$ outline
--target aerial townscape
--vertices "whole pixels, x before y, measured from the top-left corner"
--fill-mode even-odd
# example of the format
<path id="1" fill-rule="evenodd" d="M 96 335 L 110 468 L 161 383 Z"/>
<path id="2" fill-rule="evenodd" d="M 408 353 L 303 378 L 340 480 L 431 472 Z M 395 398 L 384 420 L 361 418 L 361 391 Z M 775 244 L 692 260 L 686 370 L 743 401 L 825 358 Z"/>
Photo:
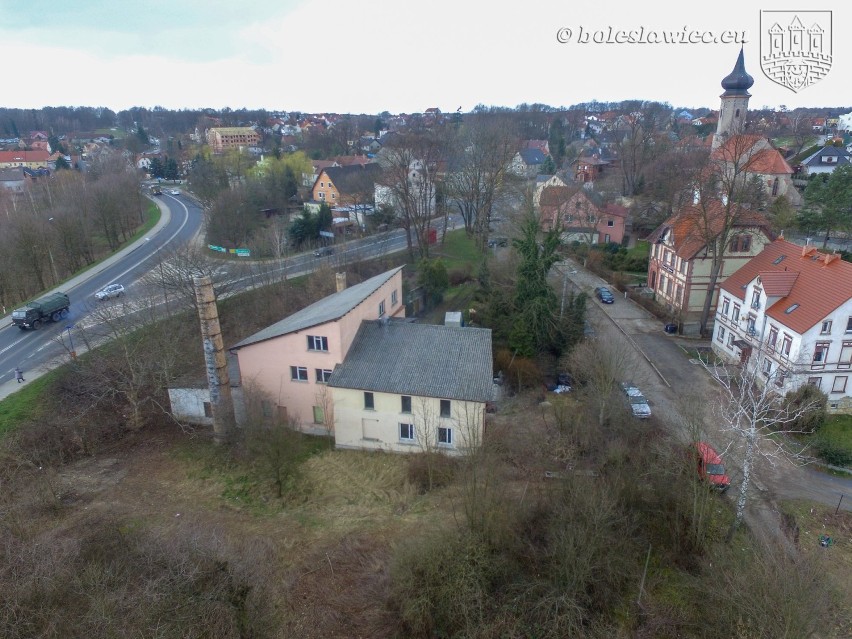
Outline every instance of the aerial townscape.
<path id="1" fill-rule="evenodd" d="M 553 107 L 538 103 L 405 113 L 311 113 L 282 110 L 57 107 L 0 109 L 0 434 L 3 543 L 0 547 L 0 637 L 405 638 L 844 639 L 852 630 L 852 106 L 756 107 L 749 47 L 736 46 L 714 60 L 699 107 L 636 99 Z"/>

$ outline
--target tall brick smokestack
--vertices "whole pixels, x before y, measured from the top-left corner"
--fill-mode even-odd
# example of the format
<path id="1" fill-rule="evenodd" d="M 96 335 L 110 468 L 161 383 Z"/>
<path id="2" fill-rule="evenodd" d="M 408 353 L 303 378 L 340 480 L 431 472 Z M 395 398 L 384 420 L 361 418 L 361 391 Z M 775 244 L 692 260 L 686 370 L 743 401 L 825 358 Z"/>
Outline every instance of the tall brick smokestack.
<path id="1" fill-rule="evenodd" d="M 214 440 L 218 443 L 228 443 L 233 431 L 234 415 L 229 376 L 214 291 L 210 277 L 204 276 L 193 279 L 200 323 L 206 370 L 209 388 L 213 422 Z"/>

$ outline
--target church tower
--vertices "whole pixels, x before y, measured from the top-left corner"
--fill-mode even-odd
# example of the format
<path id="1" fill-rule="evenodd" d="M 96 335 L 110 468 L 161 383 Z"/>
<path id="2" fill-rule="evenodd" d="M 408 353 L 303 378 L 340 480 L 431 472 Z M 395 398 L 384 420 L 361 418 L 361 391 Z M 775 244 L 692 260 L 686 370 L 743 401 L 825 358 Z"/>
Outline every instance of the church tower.
<path id="1" fill-rule="evenodd" d="M 745 71 L 743 51 L 742 47 L 736 63 L 732 72 L 722 80 L 721 85 L 725 90 L 721 96 L 721 104 L 716 133 L 713 139 L 712 145 L 713 151 L 723 144 L 729 137 L 742 133 L 745 127 L 749 97 L 752 97 L 748 92 L 755 80 Z"/>

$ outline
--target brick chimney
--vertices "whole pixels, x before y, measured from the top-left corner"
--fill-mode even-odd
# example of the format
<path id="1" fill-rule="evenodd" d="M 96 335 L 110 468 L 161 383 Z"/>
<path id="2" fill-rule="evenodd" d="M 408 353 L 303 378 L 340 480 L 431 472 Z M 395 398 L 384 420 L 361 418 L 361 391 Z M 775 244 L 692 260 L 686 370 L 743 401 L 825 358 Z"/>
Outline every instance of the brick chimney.
<path id="1" fill-rule="evenodd" d="M 347 279 L 346 272 L 335 273 L 336 285 L 336 292 L 341 292 L 347 288 Z"/>

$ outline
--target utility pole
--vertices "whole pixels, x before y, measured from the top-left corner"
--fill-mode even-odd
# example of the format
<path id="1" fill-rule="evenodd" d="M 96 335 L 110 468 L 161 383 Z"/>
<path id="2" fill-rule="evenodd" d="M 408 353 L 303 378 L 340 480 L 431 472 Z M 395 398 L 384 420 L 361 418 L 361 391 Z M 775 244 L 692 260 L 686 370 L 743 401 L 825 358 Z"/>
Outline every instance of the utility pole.
<path id="1" fill-rule="evenodd" d="M 212 282 L 209 276 L 193 278 L 202 336 L 206 372 L 208 380 L 213 425 L 214 441 L 220 444 L 229 443 L 234 423 L 234 414 L 227 363 L 218 315 L 218 311 Z"/>

